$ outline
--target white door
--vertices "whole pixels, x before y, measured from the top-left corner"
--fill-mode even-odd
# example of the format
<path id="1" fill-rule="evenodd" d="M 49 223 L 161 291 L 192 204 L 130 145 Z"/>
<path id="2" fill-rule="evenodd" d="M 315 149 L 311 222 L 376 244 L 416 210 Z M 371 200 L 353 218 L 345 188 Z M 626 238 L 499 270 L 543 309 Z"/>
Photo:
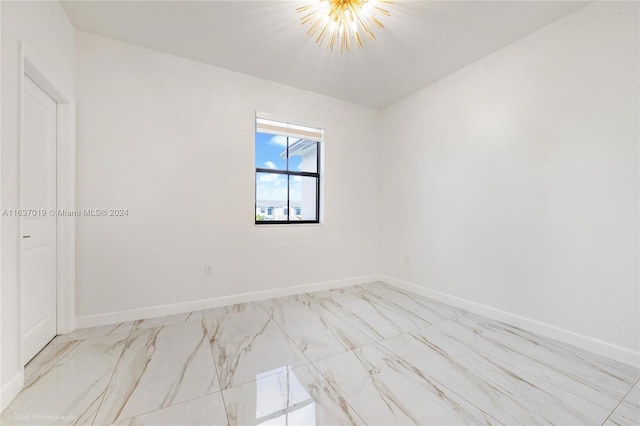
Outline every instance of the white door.
<path id="1" fill-rule="evenodd" d="M 47 344 L 56 334 L 56 216 L 49 213 L 56 208 L 56 102 L 25 75 L 23 90 L 23 109 L 20 182 L 21 188 L 20 206 L 24 215 L 21 218 L 21 272 L 22 320 L 25 364 Z"/>

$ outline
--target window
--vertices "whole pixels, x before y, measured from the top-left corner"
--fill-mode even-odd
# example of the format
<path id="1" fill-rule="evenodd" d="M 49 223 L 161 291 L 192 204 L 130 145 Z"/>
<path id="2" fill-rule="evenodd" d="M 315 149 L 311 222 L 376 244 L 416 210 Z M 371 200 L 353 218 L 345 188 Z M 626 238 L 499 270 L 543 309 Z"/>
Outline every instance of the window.
<path id="1" fill-rule="evenodd" d="M 319 223 L 320 211 L 320 177 L 321 145 L 323 138 L 323 130 L 270 120 L 257 117 L 255 139 L 255 168 L 256 172 L 255 183 L 255 224 Z M 267 215 L 262 213 L 266 207 Z"/>

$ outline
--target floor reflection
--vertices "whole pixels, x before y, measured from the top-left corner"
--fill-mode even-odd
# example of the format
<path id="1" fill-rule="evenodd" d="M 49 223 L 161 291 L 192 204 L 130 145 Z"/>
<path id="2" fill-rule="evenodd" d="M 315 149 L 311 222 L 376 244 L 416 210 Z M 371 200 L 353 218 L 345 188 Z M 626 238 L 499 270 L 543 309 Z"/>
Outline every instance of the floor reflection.
<path id="1" fill-rule="evenodd" d="M 256 375 L 256 425 L 287 425 L 291 424 L 300 425 L 316 425 L 316 403 L 294 374 L 291 367 L 287 365 Z"/>

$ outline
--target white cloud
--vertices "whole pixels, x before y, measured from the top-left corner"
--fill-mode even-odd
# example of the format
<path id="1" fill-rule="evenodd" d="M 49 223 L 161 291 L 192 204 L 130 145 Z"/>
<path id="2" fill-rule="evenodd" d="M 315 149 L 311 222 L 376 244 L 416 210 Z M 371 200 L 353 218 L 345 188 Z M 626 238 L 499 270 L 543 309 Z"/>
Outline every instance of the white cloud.
<path id="1" fill-rule="evenodd" d="M 264 164 L 267 168 L 272 169 L 276 169 L 276 165 L 272 162 L 271 161 L 267 161 L 265 162 L 264 163 Z"/>
<path id="2" fill-rule="evenodd" d="M 270 143 L 275 145 L 279 145 L 280 146 L 285 147 L 287 143 L 287 137 L 285 136 L 276 135 L 271 138 Z"/>
<path id="3" fill-rule="evenodd" d="M 287 182 L 285 176 L 274 174 L 261 174 L 258 179 L 258 182 L 256 187 L 257 197 L 258 200 L 286 200 L 287 194 Z"/>
<path id="4" fill-rule="evenodd" d="M 275 201 L 286 200 L 287 194 L 286 188 L 284 187 L 273 189 L 275 188 L 260 186 L 260 184 L 257 188 L 257 200 L 271 200 Z"/>
<path id="5" fill-rule="evenodd" d="M 281 185 L 285 185 L 285 181 L 286 179 L 283 175 L 275 174 L 260 173 L 258 179 L 260 182 L 269 183 L 272 185 L 281 186 Z"/>

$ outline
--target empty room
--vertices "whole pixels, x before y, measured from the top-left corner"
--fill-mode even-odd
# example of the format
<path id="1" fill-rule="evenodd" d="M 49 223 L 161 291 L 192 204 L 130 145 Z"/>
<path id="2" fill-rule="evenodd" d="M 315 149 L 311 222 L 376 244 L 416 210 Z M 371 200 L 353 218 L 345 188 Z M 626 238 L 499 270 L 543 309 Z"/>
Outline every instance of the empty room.
<path id="1" fill-rule="evenodd" d="M 0 1 L 0 425 L 381 425 L 640 425 L 640 3 L 636 1 L 414 1 L 404 0 Z"/>

